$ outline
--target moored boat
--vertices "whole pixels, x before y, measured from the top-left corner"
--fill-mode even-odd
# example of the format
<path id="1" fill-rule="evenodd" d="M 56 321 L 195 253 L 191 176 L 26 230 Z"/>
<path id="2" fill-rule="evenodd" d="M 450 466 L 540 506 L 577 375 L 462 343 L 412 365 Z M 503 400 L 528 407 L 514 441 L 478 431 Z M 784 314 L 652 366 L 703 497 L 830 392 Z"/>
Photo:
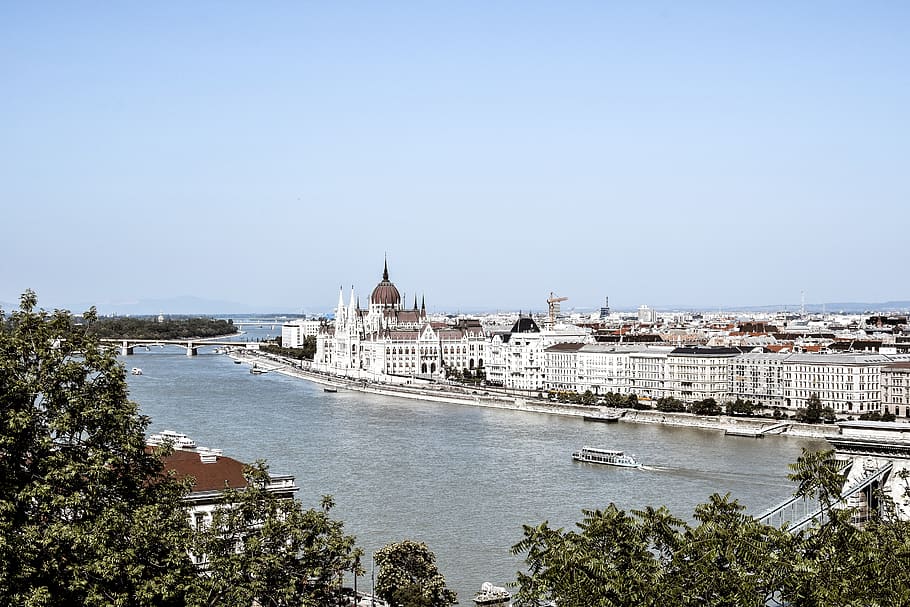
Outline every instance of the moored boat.
<path id="1" fill-rule="evenodd" d="M 481 590 L 473 597 L 473 601 L 477 607 L 507 607 L 512 597 L 511 593 L 502 587 L 495 586 L 489 582 L 484 582 L 481 587 Z"/>
<path id="2" fill-rule="evenodd" d="M 580 451 L 573 452 L 572 456 L 573 460 L 582 462 L 617 466 L 620 467 L 639 467 L 640 465 L 632 456 L 626 455 L 623 451 L 602 449 L 584 446 Z"/>
<path id="3" fill-rule="evenodd" d="M 329 393 L 335 393 L 337 392 L 337 388 L 333 387 L 324 387 L 324 392 Z"/>
<path id="4" fill-rule="evenodd" d="M 185 434 L 170 430 L 164 430 L 162 432 L 150 435 L 146 444 L 153 446 L 159 446 L 169 442 L 175 449 L 186 450 L 191 450 L 196 448 L 196 442 Z"/>

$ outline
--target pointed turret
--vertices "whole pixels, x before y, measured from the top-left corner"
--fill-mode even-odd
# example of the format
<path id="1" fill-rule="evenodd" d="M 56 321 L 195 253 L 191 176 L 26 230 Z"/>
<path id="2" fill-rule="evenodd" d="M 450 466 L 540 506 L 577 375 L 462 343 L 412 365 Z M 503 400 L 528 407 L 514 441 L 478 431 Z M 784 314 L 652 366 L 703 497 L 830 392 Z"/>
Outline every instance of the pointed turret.
<path id="1" fill-rule="evenodd" d="M 336 331 L 344 327 L 345 321 L 345 308 L 343 298 L 343 285 L 339 290 L 339 297 L 338 304 L 336 310 Z"/>
<path id="2" fill-rule="evenodd" d="M 425 296 L 421 296 L 421 310 L 422 316 L 426 316 Z"/>
<path id="3" fill-rule="evenodd" d="M 416 312 L 418 310 L 417 297 L 415 293 L 414 300 L 414 305 L 413 310 Z"/>

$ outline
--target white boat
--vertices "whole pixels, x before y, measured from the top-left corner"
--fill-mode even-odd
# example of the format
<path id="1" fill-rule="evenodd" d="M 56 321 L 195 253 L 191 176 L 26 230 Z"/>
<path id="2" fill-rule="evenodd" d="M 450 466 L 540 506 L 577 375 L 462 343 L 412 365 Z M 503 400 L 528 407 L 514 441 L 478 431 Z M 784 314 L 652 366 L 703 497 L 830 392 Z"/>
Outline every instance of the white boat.
<path id="1" fill-rule="evenodd" d="M 632 457 L 623 453 L 623 451 L 602 449 L 584 446 L 580 451 L 573 452 L 572 456 L 573 460 L 582 462 L 617 466 L 622 467 L 638 467 L 641 465 Z"/>
<path id="2" fill-rule="evenodd" d="M 474 596 L 473 601 L 477 607 L 507 607 L 512 597 L 511 593 L 502 587 L 495 586 L 489 582 L 484 582 L 481 587 L 481 590 Z"/>
<path id="3" fill-rule="evenodd" d="M 143 374 L 142 369 L 137 367 L 133 367 L 131 370 L 131 374 L 136 376 L 141 375 Z"/>
<path id="4" fill-rule="evenodd" d="M 153 446 L 159 446 L 169 442 L 175 449 L 184 450 L 191 450 L 196 448 L 196 442 L 190 438 L 185 434 L 170 430 L 165 430 L 159 433 L 150 435 L 146 444 Z"/>

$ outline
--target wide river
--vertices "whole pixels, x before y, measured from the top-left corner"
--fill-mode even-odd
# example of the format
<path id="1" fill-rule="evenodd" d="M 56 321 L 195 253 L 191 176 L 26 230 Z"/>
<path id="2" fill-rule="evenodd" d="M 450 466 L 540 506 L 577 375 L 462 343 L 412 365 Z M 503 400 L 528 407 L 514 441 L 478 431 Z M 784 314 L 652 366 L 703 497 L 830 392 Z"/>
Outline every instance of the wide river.
<path id="1" fill-rule="evenodd" d="M 712 494 L 729 492 L 754 514 L 786 498 L 793 490 L 786 478 L 788 463 L 795 461 L 803 447 L 824 448 L 824 441 L 776 437 L 761 440 L 723 436 L 722 432 L 625 423 L 599 424 L 558 416 L 417 401 L 345 391 L 325 393 L 321 386 L 275 373 L 253 375 L 227 357 L 205 349 L 192 359 L 176 348 L 155 349 L 122 359 L 127 368 L 142 367 L 143 376 L 128 376 L 131 397 L 151 419 L 150 432 L 172 429 L 189 434 L 199 445 L 224 449 L 224 455 L 246 462 L 266 458 L 273 473 L 294 474 L 304 507 L 318 507 L 321 495 L 332 494 L 337 504 L 333 513 L 364 549 L 367 574 L 357 585 L 364 590 L 369 588 L 370 554 L 384 544 L 407 538 L 423 541 L 435 552 L 441 572 L 466 606 L 485 580 L 500 585 L 513 581 L 523 562 L 508 549 L 522 538 L 522 525 L 548 521 L 555 526 L 571 526 L 580 519 L 582 509 L 602 508 L 613 502 L 625 510 L 666 504 L 676 516 L 690 520 L 694 506 Z M 584 445 L 626 450 L 651 469 L 624 469 L 573 463 L 570 453 Z"/>

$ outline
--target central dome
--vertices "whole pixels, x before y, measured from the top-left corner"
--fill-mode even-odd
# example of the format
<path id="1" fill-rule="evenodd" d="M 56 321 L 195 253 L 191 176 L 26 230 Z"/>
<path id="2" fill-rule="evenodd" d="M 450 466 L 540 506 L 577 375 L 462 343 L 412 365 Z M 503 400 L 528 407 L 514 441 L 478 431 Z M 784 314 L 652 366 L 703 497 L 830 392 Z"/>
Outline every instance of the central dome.
<path id="1" fill-rule="evenodd" d="M 382 305 L 382 306 L 395 307 L 399 305 L 401 297 L 399 292 L 393 283 L 389 281 L 387 262 L 385 262 L 382 281 L 378 283 L 372 292 L 370 299 L 371 304 Z"/>

